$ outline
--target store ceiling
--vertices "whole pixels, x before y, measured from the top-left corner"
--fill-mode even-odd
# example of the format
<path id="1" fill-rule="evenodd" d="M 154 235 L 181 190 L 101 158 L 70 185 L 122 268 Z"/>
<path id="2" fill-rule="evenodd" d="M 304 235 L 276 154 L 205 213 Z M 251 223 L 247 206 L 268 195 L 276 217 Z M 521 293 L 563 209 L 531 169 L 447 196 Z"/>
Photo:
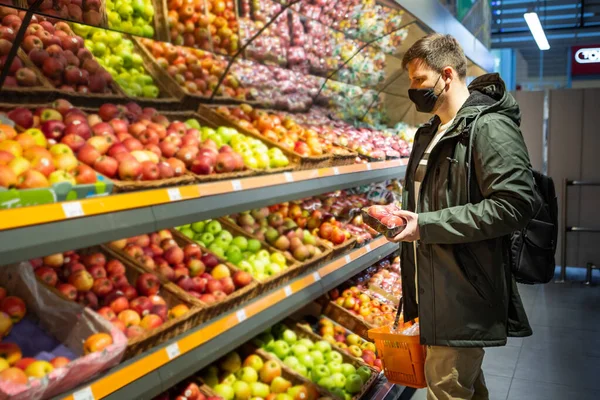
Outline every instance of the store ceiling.
<path id="1" fill-rule="evenodd" d="M 569 46 L 577 45 L 600 44 L 600 0 L 491 0 L 492 12 L 492 48 L 518 48 L 528 64 L 528 76 L 533 77 L 540 76 L 540 67 L 543 62 L 543 76 L 565 76 L 567 71 L 567 60 L 569 56 Z M 543 25 L 551 47 L 548 51 L 540 52 L 531 34 L 523 17 L 524 12 L 536 11 Z"/>

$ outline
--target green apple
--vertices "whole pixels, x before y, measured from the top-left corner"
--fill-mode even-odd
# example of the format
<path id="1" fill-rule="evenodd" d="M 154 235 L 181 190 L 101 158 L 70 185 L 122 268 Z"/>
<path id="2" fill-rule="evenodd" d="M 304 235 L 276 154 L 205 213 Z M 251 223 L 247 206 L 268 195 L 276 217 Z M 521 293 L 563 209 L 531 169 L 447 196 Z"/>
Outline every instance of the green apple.
<path id="1" fill-rule="evenodd" d="M 222 126 L 217 129 L 216 133 L 220 136 L 225 144 L 229 144 L 234 136 L 238 134 L 237 130 Z"/>
<path id="2" fill-rule="evenodd" d="M 142 88 L 142 93 L 144 97 L 151 98 L 158 98 L 160 94 L 160 89 L 159 91 L 158 87 L 153 84 L 151 85 L 143 85 Z"/>
<path id="3" fill-rule="evenodd" d="M 239 354 L 233 351 L 222 357 L 219 361 L 219 366 L 222 370 L 227 372 L 234 373 L 240 369 L 242 365 L 242 361 Z"/>
<path id="4" fill-rule="evenodd" d="M 253 270 L 256 274 L 264 274 L 265 272 L 265 263 L 261 260 L 256 259 L 252 259 L 250 262 L 252 266 Z"/>
<path id="5" fill-rule="evenodd" d="M 213 220 L 206 225 L 205 231 L 210 233 L 214 235 L 216 235 L 220 232 L 222 231 L 222 227 L 219 221 Z"/>
<path id="6" fill-rule="evenodd" d="M 246 142 L 247 139 L 245 135 L 238 133 L 231 137 L 230 143 L 232 147 L 235 146 L 239 146 L 237 145 L 243 144 L 247 146 L 249 149 L 249 145 Z"/>
<path id="7" fill-rule="evenodd" d="M 131 5 L 124 2 L 117 6 L 117 11 L 122 19 L 126 20 L 130 19 L 133 13 L 133 9 Z"/>
<path id="8" fill-rule="evenodd" d="M 297 341 L 297 337 L 296 333 L 293 330 L 287 329 L 282 332 L 282 339 L 291 345 L 295 344 Z"/>
<path id="9" fill-rule="evenodd" d="M 324 355 L 330 352 L 331 352 L 331 345 L 329 342 L 322 340 L 321 341 L 317 341 L 314 346 L 314 349 L 320 351 Z M 327 358 L 326 361 L 328 361 Z"/>
<path id="10" fill-rule="evenodd" d="M 211 244 L 210 244 L 208 248 L 210 252 L 211 252 L 219 258 L 221 259 L 225 258 L 225 252 L 224 250 L 218 243 L 214 242 Z"/>
<path id="11" fill-rule="evenodd" d="M 217 148 L 221 148 L 225 143 L 223 141 L 222 137 L 216 133 L 209 135 L 208 138 L 209 139 L 215 142 L 217 146 Z"/>
<path id="12" fill-rule="evenodd" d="M 184 122 L 188 128 L 200 129 L 201 127 L 201 125 L 198 120 L 191 118 L 189 119 L 188 119 Z"/>
<path id="13" fill-rule="evenodd" d="M 253 266 L 248 261 L 244 260 L 241 260 L 237 266 L 241 271 L 248 272 L 248 273 L 253 274 Z"/>
<path id="14" fill-rule="evenodd" d="M 183 235 L 191 239 L 193 239 L 195 235 L 194 231 L 188 228 L 184 228 L 179 231 L 183 234 Z"/>
<path id="15" fill-rule="evenodd" d="M 317 382 L 321 379 L 327 377 L 329 377 L 331 373 L 330 372 L 327 366 L 323 365 L 317 365 L 315 366 L 314 366 L 311 372 L 311 379 L 313 382 Z"/>
<path id="16" fill-rule="evenodd" d="M 252 169 L 258 169 L 258 160 L 252 155 L 243 155 L 243 161 L 245 166 Z"/>
<path id="17" fill-rule="evenodd" d="M 237 381 L 235 374 L 227 372 L 224 376 L 222 374 L 221 378 L 221 382 L 219 383 L 225 384 L 230 386 L 235 382 Z"/>
<path id="18" fill-rule="evenodd" d="M 346 378 L 345 390 L 349 393 L 353 394 L 358 393 L 360 392 L 364 383 L 363 380 L 360 375 L 356 374 L 352 374 Z"/>
<path id="19" fill-rule="evenodd" d="M 207 139 L 208 139 L 209 135 L 215 134 L 215 132 L 212 128 L 204 126 L 200 129 L 201 133 L 201 137 L 203 141 Z"/>
<path id="20" fill-rule="evenodd" d="M 249 239 L 248 242 L 247 250 L 253 253 L 254 253 L 258 252 L 261 248 L 261 244 L 259 240 L 255 239 Z"/>
<path id="21" fill-rule="evenodd" d="M 228 385 L 224 384 L 217 384 L 213 389 L 214 392 L 219 396 L 225 400 L 234 400 L 235 398 L 235 393 L 232 387 Z"/>
<path id="22" fill-rule="evenodd" d="M 325 388 L 329 390 L 333 389 L 335 386 L 335 384 L 331 376 L 327 376 L 320 379 L 319 378 L 318 385 Z"/>
<path id="23" fill-rule="evenodd" d="M 309 377 L 309 373 L 308 368 L 300 363 L 294 370 L 299 374 L 307 378 Z"/>
<path id="24" fill-rule="evenodd" d="M 219 383 L 218 375 L 219 371 L 217 367 L 213 365 L 212 365 L 203 370 L 200 375 L 203 381 L 211 388 L 215 386 Z"/>
<path id="25" fill-rule="evenodd" d="M 205 232 L 204 231 L 204 229 L 206 225 L 206 222 L 204 221 L 199 221 L 191 224 L 191 229 L 196 232 L 199 233 Z"/>
<path id="26" fill-rule="evenodd" d="M 327 365 L 331 373 L 341 373 L 341 363 L 337 361 L 331 361 L 327 363 Z"/>
<path id="27" fill-rule="evenodd" d="M 322 352 L 317 350 L 314 350 L 309 353 L 313 359 L 315 365 L 321 365 L 325 363 L 325 359 L 323 354 Z"/>
<path id="28" fill-rule="evenodd" d="M 341 371 L 343 375 L 347 377 L 351 375 L 356 374 L 356 369 L 352 364 L 346 363 L 342 363 L 341 366 Z"/>
<path id="29" fill-rule="evenodd" d="M 290 368 L 294 370 L 295 370 L 301 365 L 299 360 L 297 357 L 293 356 L 288 356 L 283 359 L 283 363 Z"/>
<path id="30" fill-rule="evenodd" d="M 346 383 L 346 377 L 340 372 L 335 372 L 337 373 L 333 373 L 331 376 L 334 381 L 335 386 L 339 388 L 344 388 Z"/>
<path id="31" fill-rule="evenodd" d="M 260 334 L 253 339 L 253 343 L 257 346 L 267 350 L 271 349 L 275 341 L 273 337 L 270 333 L 265 332 Z M 261 367 L 262 369 L 262 364 Z"/>
<path id="32" fill-rule="evenodd" d="M 237 236 L 233 238 L 232 243 L 232 244 L 236 246 L 242 251 L 246 251 L 248 247 L 248 241 L 245 237 L 241 236 Z"/>
<path id="33" fill-rule="evenodd" d="M 282 269 L 280 265 L 275 263 L 271 263 L 266 266 L 265 271 L 268 276 L 273 276 L 278 274 L 281 273 Z"/>
<path id="34" fill-rule="evenodd" d="M 228 231 L 226 230 L 222 230 L 218 235 L 218 239 L 228 244 L 229 244 L 232 242 L 233 238 L 232 234 Z"/>
<path id="35" fill-rule="evenodd" d="M 215 239 L 214 235 L 213 234 L 209 232 L 206 232 L 201 235 L 201 239 L 200 240 L 207 245 L 209 245 L 213 243 Z"/>
<path id="36" fill-rule="evenodd" d="M 252 392 L 252 396 L 257 397 L 266 398 L 270 393 L 270 387 L 267 385 L 261 382 L 255 382 L 250 384 L 251 392 Z"/>
<path id="37" fill-rule="evenodd" d="M 307 347 L 299 343 L 295 343 L 291 348 L 291 350 L 294 355 L 295 356 L 299 358 L 302 355 L 308 354 L 309 350 Z"/>
<path id="38" fill-rule="evenodd" d="M 285 257 L 282 253 L 276 252 L 275 252 L 271 254 L 270 258 L 271 262 L 275 263 L 279 265 L 283 268 L 287 266 L 287 261 Z"/>
<path id="39" fill-rule="evenodd" d="M 298 356 L 298 358 L 301 364 L 305 366 L 309 370 L 313 368 L 314 364 L 314 361 L 312 357 L 309 353 L 308 353 Z"/>
<path id="40" fill-rule="evenodd" d="M 307 338 L 303 338 L 299 340 L 298 343 L 303 345 L 307 347 L 308 350 L 312 350 L 314 347 L 314 342 L 311 340 Z"/>
<path id="41" fill-rule="evenodd" d="M 327 362 L 335 361 L 341 364 L 343 362 L 343 358 L 341 354 L 339 352 L 335 351 L 331 351 L 327 353 L 325 353 L 325 358 Z"/>
<path id="42" fill-rule="evenodd" d="M 106 54 L 107 50 L 107 45 L 103 42 L 94 42 L 93 48 L 92 52 L 94 56 L 98 57 L 102 57 Z"/>
<path id="43" fill-rule="evenodd" d="M 251 383 L 259 381 L 258 380 L 258 374 L 256 370 L 250 367 L 243 367 L 243 368 L 238 371 L 237 370 L 236 377 L 237 379 L 243 381 L 247 383 Z"/>
<path id="44" fill-rule="evenodd" d="M 278 393 L 275 398 L 275 400 L 293 400 L 296 398 L 286 393 Z"/>
<path id="45" fill-rule="evenodd" d="M 289 329 L 288 326 L 282 323 L 277 323 L 271 327 L 271 331 L 274 336 L 278 338 L 281 338 L 284 332 L 285 331 Z"/>
<path id="46" fill-rule="evenodd" d="M 333 387 L 335 388 L 330 389 L 331 393 L 335 395 L 337 397 L 344 400 L 346 399 L 346 393 L 345 393 L 343 388 L 337 387 Z"/>
<path id="47" fill-rule="evenodd" d="M 250 399 L 252 394 L 250 386 L 247 382 L 243 381 L 236 381 L 232 386 L 233 392 L 234 390 L 235 395 L 234 399 L 237 400 L 248 400 Z"/>
<path id="48" fill-rule="evenodd" d="M 265 262 L 269 262 L 270 260 L 270 255 L 269 251 L 265 249 L 260 249 L 256 254 L 257 257 Z"/>
<path id="49" fill-rule="evenodd" d="M 265 169 L 269 167 L 270 165 L 270 160 L 267 154 L 262 152 L 260 152 L 254 151 L 254 156 L 257 161 L 257 168 L 260 169 Z"/>
<path id="50" fill-rule="evenodd" d="M 370 378 L 372 373 L 371 369 L 366 366 L 362 366 L 358 368 L 357 373 L 362 379 L 363 382 L 367 382 Z"/>
<path id="51" fill-rule="evenodd" d="M 272 348 L 273 353 L 280 359 L 282 360 L 286 358 L 290 352 L 290 346 L 286 341 L 280 340 L 278 340 L 273 343 Z"/>
<path id="52" fill-rule="evenodd" d="M 230 245 L 227 250 L 226 249 L 225 255 L 228 261 L 236 265 L 238 265 L 243 259 L 242 253 L 240 249 L 236 246 L 232 245 Z"/>

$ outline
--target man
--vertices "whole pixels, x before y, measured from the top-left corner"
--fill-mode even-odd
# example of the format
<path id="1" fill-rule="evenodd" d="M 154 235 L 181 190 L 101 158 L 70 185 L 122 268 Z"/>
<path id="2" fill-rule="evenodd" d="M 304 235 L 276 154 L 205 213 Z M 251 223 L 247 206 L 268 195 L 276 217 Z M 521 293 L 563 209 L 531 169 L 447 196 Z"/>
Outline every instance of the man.
<path id="1" fill-rule="evenodd" d="M 467 60 L 459 43 L 449 35 L 431 34 L 419 40 L 408 50 L 403 59 L 403 67 L 408 70 L 410 85 L 409 96 L 419 111 L 436 114 L 429 122 L 418 130 L 407 169 L 402 211 L 397 214 L 407 219 L 407 227 L 393 241 L 401 242 L 404 313 L 405 321 L 419 316 L 421 343 L 428 346 L 425 370 L 428 387 L 428 399 L 489 399 L 481 367 L 486 346 L 505 346 L 508 336 L 528 336 L 532 333 L 510 270 L 509 241 L 511 232 L 523 228 L 533 215 L 535 203 L 534 184 L 528 153 L 519 127 L 520 115 L 519 107 L 497 74 L 484 75 L 466 86 Z M 472 148 L 469 152 L 469 139 L 472 134 Z"/>

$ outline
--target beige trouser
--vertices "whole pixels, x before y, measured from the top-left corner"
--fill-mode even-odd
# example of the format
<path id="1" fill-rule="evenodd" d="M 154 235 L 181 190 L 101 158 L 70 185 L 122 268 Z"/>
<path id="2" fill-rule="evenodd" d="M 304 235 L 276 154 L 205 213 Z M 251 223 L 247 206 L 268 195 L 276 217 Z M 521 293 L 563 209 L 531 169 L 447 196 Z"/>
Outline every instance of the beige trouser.
<path id="1" fill-rule="evenodd" d="M 428 385 L 427 394 L 427 400 L 489 400 L 489 395 L 481 367 L 485 352 L 483 348 L 460 348 L 433 346 L 428 346 L 425 364 L 425 374 Z"/>

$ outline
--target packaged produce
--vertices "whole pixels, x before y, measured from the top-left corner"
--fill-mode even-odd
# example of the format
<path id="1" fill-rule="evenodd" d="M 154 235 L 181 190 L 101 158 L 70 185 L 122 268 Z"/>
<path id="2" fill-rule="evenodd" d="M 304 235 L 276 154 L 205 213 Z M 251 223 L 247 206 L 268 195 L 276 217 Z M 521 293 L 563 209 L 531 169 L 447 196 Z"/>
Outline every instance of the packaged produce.
<path id="1" fill-rule="evenodd" d="M 406 221 L 401 217 L 394 214 L 395 210 L 400 210 L 394 203 L 386 206 L 371 206 L 362 210 L 363 214 L 363 220 L 370 226 L 387 237 L 392 238 L 402 232 L 406 226 Z"/>

